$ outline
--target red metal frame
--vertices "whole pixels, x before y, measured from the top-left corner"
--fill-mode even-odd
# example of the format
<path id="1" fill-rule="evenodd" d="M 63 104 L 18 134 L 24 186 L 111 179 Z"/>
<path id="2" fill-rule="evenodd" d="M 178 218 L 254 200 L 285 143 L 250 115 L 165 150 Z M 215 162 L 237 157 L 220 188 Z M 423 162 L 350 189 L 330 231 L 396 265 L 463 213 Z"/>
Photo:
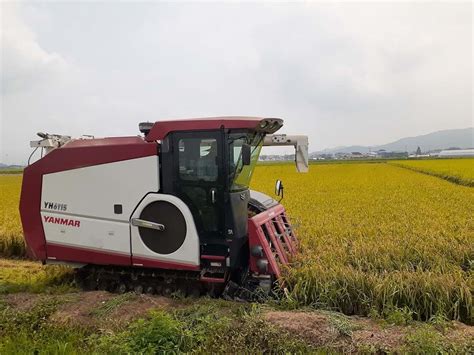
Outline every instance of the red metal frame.
<path id="1" fill-rule="evenodd" d="M 226 275 L 224 278 L 217 278 L 201 276 L 200 279 L 200 281 L 210 283 L 225 283 L 227 279 Z"/>
<path id="2" fill-rule="evenodd" d="M 257 265 L 258 259 L 266 259 L 268 262 L 268 269 L 267 274 L 274 274 L 277 278 L 281 276 L 281 265 L 287 265 L 291 259 L 297 252 L 298 244 L 295 233 L 291 227 L 283 205 L 277 205 L 249 219 L 248 223 L 250 255 L 250 269 L 252 272 L 262 274 Z M 263 253 L 262 257 L 252 255 L 252 249 L 258 246 L 262 247 Z"/>
<path id="3" fill-rule="evenodd" d="M 213 261 L 225 261 L 226 259 L 226 257 L 225 256 L 213 255 L 201 255 L 201 259 Z"/>
<path id="4" fill-rule="evenodd" d="M 210 130 L 220 129 L 222 127 L 229 129 L 242 129 L 247 128 L 252 129 L 256 128 L 261 121 L 266 118 L 260 117 L 247 117 L 229 116 L 227 117 L 214 117 L 194 119 L 173 120 L 161 121 L 156 121 L 150 131 L 145 138 L 146 141 L 150 142 L 158 140 L 163 140 L 170 132 L 179 131 L 187 131 Z"/>
<path id="5" fill-rule="evenodd" d="M 151 268 L 156 268 L 172 270 L 179 270 L 200 271 L 200 265 L 191 265 L 182 263 L 161 261 L 140 257 L 133 256 L 133 265 L 132 262 L 132 255 L 124 253 L 117 253 L 110 251 L 101 251 L 85 247 L 81 247 L 57 244 L 58 243 L 47 243 L 48 260 L 54 260 L 89 264 L 106 265 L 112 265 L 139 266 Z"/>

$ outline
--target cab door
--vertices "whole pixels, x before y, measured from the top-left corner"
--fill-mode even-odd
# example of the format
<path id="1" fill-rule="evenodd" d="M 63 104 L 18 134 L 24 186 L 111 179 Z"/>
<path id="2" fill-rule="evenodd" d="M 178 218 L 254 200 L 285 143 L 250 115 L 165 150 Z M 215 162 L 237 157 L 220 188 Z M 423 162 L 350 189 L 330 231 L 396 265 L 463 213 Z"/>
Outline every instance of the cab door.
<path id="1" fill-rule="evenodd" d="M 225 184 L 223 160 L 224 149 L 222 139 L 222 134 L 218 131 L 210 132 L 177 132 L 173 134 L 173 171 L 174 179 L 173 186 L 174 194 L 183 200 L 190 208 L 197 228 L 201 243 L 219 243 L 224 241 L 224 198 Z"/>

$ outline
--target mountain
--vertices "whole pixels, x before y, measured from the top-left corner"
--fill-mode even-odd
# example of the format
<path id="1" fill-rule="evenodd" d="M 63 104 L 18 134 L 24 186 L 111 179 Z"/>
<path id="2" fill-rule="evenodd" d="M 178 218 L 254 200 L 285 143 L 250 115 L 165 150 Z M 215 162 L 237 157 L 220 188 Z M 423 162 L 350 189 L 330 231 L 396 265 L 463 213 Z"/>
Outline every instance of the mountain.
<path id="1" fill-rule="evenodd" d="M 362 146 L 358 145 L 338 147 L 329 149 L 325 149 L 322 151 L 311 153 L 310 156 L 321 154 L 347 153 L 356 152 L 366 153 L 370 151 L 376 151 L 382 149 L 389 151 L 403 151 L 414 152 L 419 145 L 422 151 L 445 149 L 452 147 L 467 148 L 474 148 L 474 127 L 470 127 L 463 129 L 454 129 L 438 131 L 423 135 L 403 138 L 393 142 L 382 145 L 374 146 Z"/>

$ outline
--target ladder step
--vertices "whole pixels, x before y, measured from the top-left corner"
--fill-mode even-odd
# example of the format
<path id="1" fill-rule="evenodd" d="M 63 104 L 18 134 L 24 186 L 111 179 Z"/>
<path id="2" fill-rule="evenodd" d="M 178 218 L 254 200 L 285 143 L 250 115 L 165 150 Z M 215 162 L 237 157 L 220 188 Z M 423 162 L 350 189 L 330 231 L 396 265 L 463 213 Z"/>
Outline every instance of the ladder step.
<path id="1" fill-rule="evenodd" d="M 221 278 L 211 277 L 201 276 L 200 281 L 204 282 L 213 283 L 224 283 L 226 279 L 225 278 Z"/>

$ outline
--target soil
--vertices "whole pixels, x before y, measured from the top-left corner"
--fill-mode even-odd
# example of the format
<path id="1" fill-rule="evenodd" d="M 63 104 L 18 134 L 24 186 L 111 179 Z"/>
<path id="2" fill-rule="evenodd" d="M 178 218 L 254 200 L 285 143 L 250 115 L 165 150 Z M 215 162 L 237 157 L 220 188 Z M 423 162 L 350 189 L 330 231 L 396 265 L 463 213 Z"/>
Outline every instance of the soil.
<path id="1" fill-rule="evenodd" d="M 58 309 L 51 317 L 52 322 L 65 323 L 73 323 L 77 325 L 88 326 L 93 326 L 97 325 L 97 320 L 92 317 L 91 311 L 99 307 L 115 296 L 105 291 L 94 291 L 92 292 L 83 292 L 75 294 L 71 302 L 66 302 L 58 307 Z"/>
<path id="2" fill-rule="evenodd" d="M 3 298 L 7 305 L 19 311 L 27 311 L 34 307 L 38 302 L 41 298 L 45 298 L 42 295 L 26 293 L 15 293 L 11 294 L 6 294 Z"/>
<path id="3" fill-rule="evenodd" d="M 137 295 L 136 299 L 126 303 L 114 309 L 106 318 L 111 319 L 121 324 L 125 324 L 135 319 L 139 318 L 144 317 L 153 309 L 166 309 L 170 307 L 173 307 L 176 302 L 172 299 L 161 296 Z"/>
<path id="4" fill-rule="evenodd" d="M 30 310 L 37 305 L 47 301 L 54 301 L 58 303 L 57 309 L 50 317 L 51 321 L 58 323 L 65 324 L 69 323 L 82 326 L 102 328 L 105 326 L 110 329 L 128 324 L 131 321 L 140 318 L 146 317 L 150 310 L 155 309 L 165 309 L 169 307 L 180 307 L 175 300 L 161 296 L 145 295 L 134 295 L 124 302 L 112 307 L 105 315 L 97 314 L 94 312 L 119 295 L 109 293 L 105 291 L 92 291 L 90 292 L 76 292 L 59 295 L 55 295 L 24 293 L 15 293 L 2 296 L 2 300 L 10 307 L 21 312 L 25 312 Z"/>
<path id="5" fill-rule="evenodd" d="M 445 333 L 445 337 L 451 341 L 456 342 L 462 341 L 468 339 L 474 344 L 474 326 L 469 326 L 463 323 L 455 321 L 452 321 L 448 329 L 442 331 Z"/>
<path id="6" fill-rule="evenodd" d="M 265 320 L 285 329 L 291 334 L 296 334 L 308 341 L 317 346 L 321 346 L 326 344 L 335 342 L 339 337 L 339 333 L 336 329 L 332 327 L 327 317 L 316 313 L 296 312 L 270 311 L 264 315 Z"/>
<path id="7" fill-rule="evenodd" d="M 146 317 L 151 309 L 166 308 L 174 303 L 174 300 L 160 296 L 142 295 L 135 295 L 124 302 L 112 308 L 111 311 L 104 315 L 96 314 L 93 312 L 101 308 L 109 301 L 118 296 L 104 291 L 78 292 L 72 299 L 59 306 L 57 311 L 52 315 L 51 320 L 61 323 L 67 323 L 71 322 L 78 325 L 102 328 L 105 324 L 109 328 L 116 328 L 127 324 L 133 320 Z"/>
<path id="8" fill-rule="evenodd" d="M 355 316 L 348 317 L 344 316 L 351 328 L 349 332 L 341 332 L 332 320 L 334 316 L 327 312 L 320 312 L 316 311 L 306 312 L 284 311 L 272 311 L 265 314 L 265 319 L 292 334 L 297 334 L 305 340 L 317 346 L 322 346 L 345 352 L 355 352 L 366 349 L 371 349 L 381 353 L 390 352 L 403 346 L 407 335 L 414 331 L 416 326 L 400 326 L 390 325 L 367 318 Z M 447 324 L 445 328 L 440 330 L 441 334 L 452 343 L 466 342 L 470 339 L 474 340 L 474 327 L 454 321 Z"/>

